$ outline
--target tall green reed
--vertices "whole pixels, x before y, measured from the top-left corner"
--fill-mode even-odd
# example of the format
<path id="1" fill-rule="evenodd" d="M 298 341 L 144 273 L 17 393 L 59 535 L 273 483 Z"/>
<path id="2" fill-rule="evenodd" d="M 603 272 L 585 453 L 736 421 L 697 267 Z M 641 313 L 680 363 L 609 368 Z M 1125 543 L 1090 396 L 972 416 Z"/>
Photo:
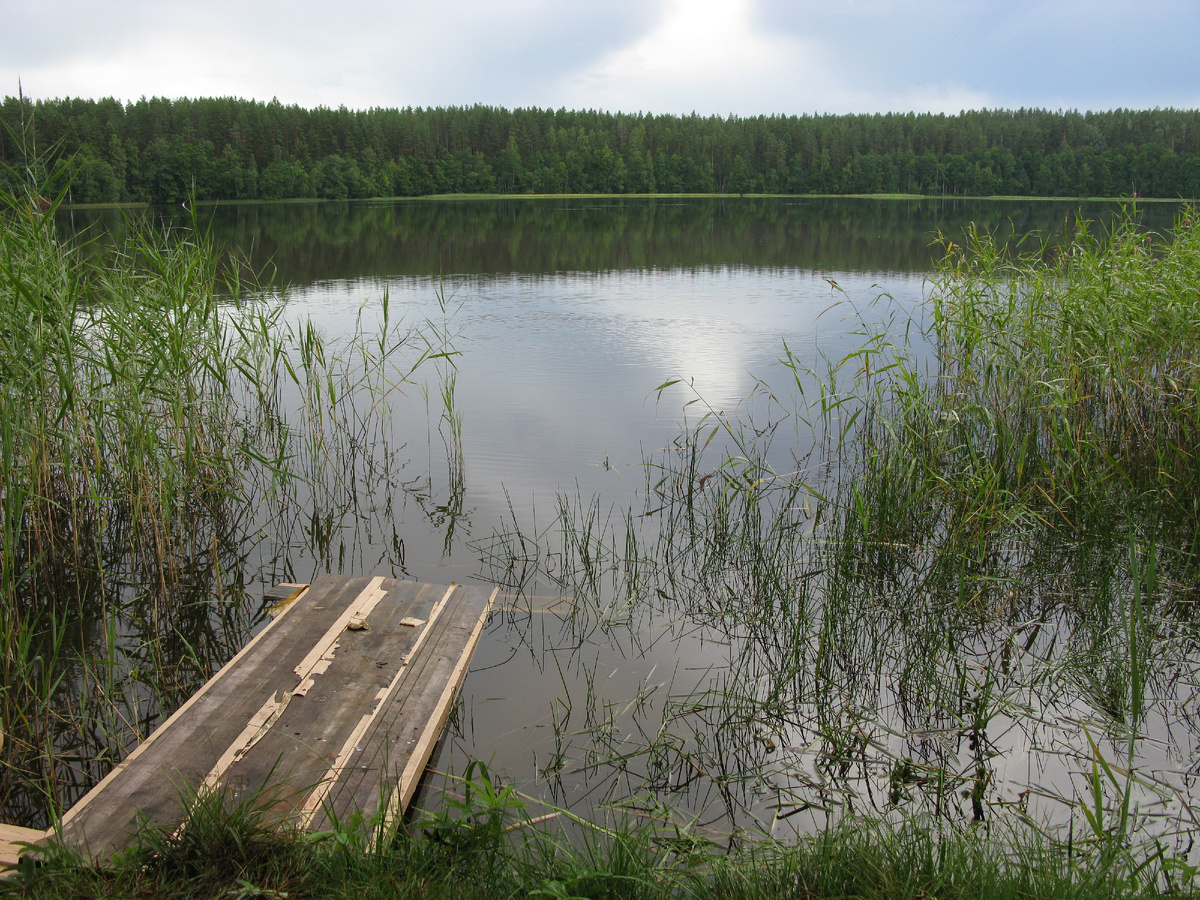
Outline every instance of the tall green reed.
<path id="1" fill-rule="evenodd" d="M 379 496 L 402 487 L 387 425 L 388 400 L 424 361 L 445 351 L 433 339 L 418 336 L 393 318 L 386 300 L 362 312 L 350 337 L 334 339 L 291 315 L 279 293 L 262 287 L 240 262 L 222 254 L 199 228 L 165 231 L 134 222 L 121 243 L 66 239 L 54 229 L 53 212 L 33 194 L 0 194 L 0 514 L 0 607 L 4 611 L 0 669 L 0 819 L 41 824 L 64 808 L 241 646 L 260 613 L 254 582 L 294 579 L 297 557 L 325 570 L 350 563 L 358 529 L 376 524 L 365 511 L 382 507 Z"/>
<path id="2" fill-rule="evenodd" d="M 944 245 L 945 257 L 924 309 L 890 319 L 883 307 L 850 310 L 860 348 L 811 371 L 786 347 L 782 383 L 791 385 L 796 406 L 780 408 L 780 378 L 763 379 L 759 396 L 775 412 L 725 416 L 704 407 L 668 452 L 648 462 L 647 504 L 640 517 L 607 515 L 599 498 L 564 501 L 559 527 L 531 537 L 518 523 L 496 540 L 496 576 L 519 572 L 522 585 L 544 580 L 581 598 L 580 618 L 622 596 L 641 608 L 628 619 L 650 645 L 683 634 L 729 648 L 708 678 L 673 687 L 651 714 L 606 726 L 641 739 L 612 742 L 609 775 L 598 775 L 660 795 L 709 782 L 727 801 L 729 825 L 779 833 L 798 821 L 813 829 L 868 810 L 881 819 L 930 815 L 953 830 L 1012 822 L 1069 845 L 1072 823 L 1085 817 L 1072 781 L 1097 771 L 1090 734 L 1102 734 L 1129 772 L 1148 769 L 1161 750 L 1187 760 L 1200 742 L 1186 699 L 1200 686 L 1196 655 L 1197 403 L 1200 308 L 1200 229 L 1187 213 L 1168 237 L 1147 236 L 1130 214 L 1101 232 L 1081 220 L 1058 248 L 1001 245 L 981 232 Z M 1126 778 L 1116 801 L 1123 844 L 1139 862 L 1122 870 L 1150 880 L 1167 877 L 1166 860 L 1186 859 L 1195 798 L 1175 779 L 1161 773 Z M 780 423 L 788 415 L 798 424 L 791 454 L 779 453 Z M 1092 842 L 1073 851 L 1097 863 L 1104 848 Z M 525 562 L 535 542 L 541 569 Z"/>

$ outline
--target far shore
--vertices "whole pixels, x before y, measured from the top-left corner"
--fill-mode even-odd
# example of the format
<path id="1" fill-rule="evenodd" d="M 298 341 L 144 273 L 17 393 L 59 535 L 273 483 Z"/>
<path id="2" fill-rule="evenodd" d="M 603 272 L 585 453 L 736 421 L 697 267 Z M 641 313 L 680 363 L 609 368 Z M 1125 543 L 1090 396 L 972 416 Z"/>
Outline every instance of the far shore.
<path id="1" fill-rule="evenodd" d="M 893 201 L 995 201 L 1088 202 L 1179 204 L 1198 202 L 1196 198 L 1176 198 L 1113 196 L 1050 196 L 911 194 L 894 193 L 862 194 L 672 193 L 577 193 L 555 194 L 520 193 L 514 194 L 490 193 L 457 193 L 391 197 L 383 196 L 336 200 L 309 197 L 276 199 L 206 200 L 195 201 L 198 208 L 230 204 L 244 205 L 338 203 L 489 200 L 642 199 L 668 200 L 675 199 L 861 199 Z M 134 209 L 147 208 L 154 205 L 146 202 L 122 202 L 97 204 L 60 204 L 61 209 Z"/>

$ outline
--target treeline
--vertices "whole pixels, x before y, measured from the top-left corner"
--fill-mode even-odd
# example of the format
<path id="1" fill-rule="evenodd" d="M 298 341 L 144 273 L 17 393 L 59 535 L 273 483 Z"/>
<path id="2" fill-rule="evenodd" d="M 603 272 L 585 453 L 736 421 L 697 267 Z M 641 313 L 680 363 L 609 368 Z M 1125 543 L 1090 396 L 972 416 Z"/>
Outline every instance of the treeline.
<path id="1" fill-rule="evenodd" d="M 71 199 L 77 202 L 178 202 L 194 194 L 199 199 L 351 198 L 456 193 L 910 193 L 940 195 L 1121 196 L 1192 198 L 1200 197 L 1200 111 L 1164 109 L 1096 113 L 986 110 L 955 115 L 927 114 L 713 117 L 474 107 L 349 110 L 292 106 L 229 98 L 121 101 L 75 99 L 36 101 L 7 97 L 0 109 L 0 157 L 9 181 L 34 165 L 72 177 Z"/>

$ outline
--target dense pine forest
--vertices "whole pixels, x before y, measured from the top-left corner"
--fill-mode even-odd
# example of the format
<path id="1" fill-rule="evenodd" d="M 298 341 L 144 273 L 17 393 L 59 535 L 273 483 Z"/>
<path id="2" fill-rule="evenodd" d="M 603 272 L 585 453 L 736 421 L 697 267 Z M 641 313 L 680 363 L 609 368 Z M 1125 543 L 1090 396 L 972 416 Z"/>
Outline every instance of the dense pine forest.
<path id="1" fill-rule="evenodd" d="M 1030 110 L 921 114 L 713 117 L 474 107 L 349 110 L 291 106 L 238 99 L 42 100 L 6 98 L 0 111 L 0 180 L 18 178 L 32 167 L 72 177 L 69 198 L 75 202 L 178 202 L 193 194 L 199 199 L 351 198 L 456 193 L 902 193 L 970 195 L 1199 197 L 1200 193 L 1200 110 L 1164 110 L 1092 112 Z"/>

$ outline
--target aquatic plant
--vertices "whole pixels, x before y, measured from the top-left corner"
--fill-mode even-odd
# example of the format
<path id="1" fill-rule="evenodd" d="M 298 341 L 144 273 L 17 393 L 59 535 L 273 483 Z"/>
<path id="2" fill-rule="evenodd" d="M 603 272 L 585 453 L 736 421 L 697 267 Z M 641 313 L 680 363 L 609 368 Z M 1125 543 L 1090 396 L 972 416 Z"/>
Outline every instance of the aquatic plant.
<path id="1" fill-rule="evenodd" d="M 526 593 L 554 591 L 574 597 L 576 613 L 563 627 L 575 640 L 624 634 L 633 648 L 673 644 L 679 658 L 709 660 L 704 671 L 651 676 L 627 704 L 587 685 L 588 712 L 555 718 L 556 771 L 580 772 L 580 791 L 644 810 L 665 800 L 736 843 L 741 835 L 822 833 L 858 816 L 894 823 L 919 819 L 954 836 L 1018 826 L 1062 852 L 1070 865 L 1142 886 L 1195 877 L 1196 802 L 1186 778 L 1161 759 L 1194 760 L 1200 740 L 1189 704 L 1200 687 L 1196 601 L 1200 357 L 1200 228 L 1187 213 L 1168 236 L 1147 235 L 1130 214 L 1099 235 L 1081 220 L 1061 246 L 1002 244 L 979 232 L 944 244 L 945 258 L 923 308 L 906 323 L 844 301 L 862 345 L 813 372 L 789 352 L 741 415 L 725 415 L 702 404 L 671 450 L 647 462 L 646 507 L 625 516 L 605 509 L 600 498 L 562 498 L 556 523 L 541 529 L 517 522 L 482 547 L 495 577 Z"/>

